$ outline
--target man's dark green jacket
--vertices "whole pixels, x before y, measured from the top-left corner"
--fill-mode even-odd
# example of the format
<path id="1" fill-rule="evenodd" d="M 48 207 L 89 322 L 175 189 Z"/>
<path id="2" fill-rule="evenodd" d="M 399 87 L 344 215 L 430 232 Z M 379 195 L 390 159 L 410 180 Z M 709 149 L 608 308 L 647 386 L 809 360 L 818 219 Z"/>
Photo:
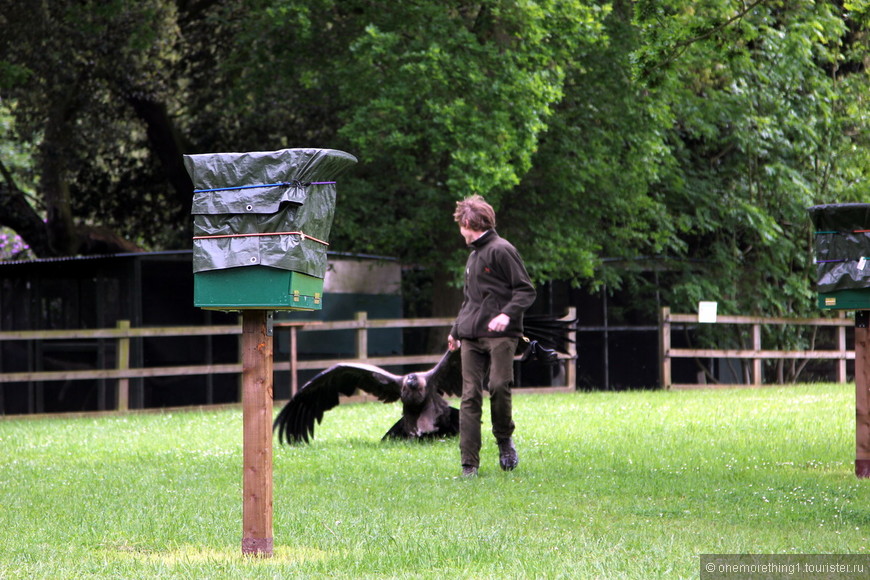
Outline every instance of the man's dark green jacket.
<path id="1" fill-rule="evenodd" d="M 472 251 L 466 263 L 464 300 L 450 335 L 457 339 L 510 336 L 521 337 L 523 333 L 523 315 L 535 300 L 536 294 L 520 255 L 511 243 L 499 236 L 495 230 L 489 230 L 469 245 Z M 511 318 L 508 326 L 503 332 L 492 332 L 487 329 L 487 324 L 501 312 Z"/>

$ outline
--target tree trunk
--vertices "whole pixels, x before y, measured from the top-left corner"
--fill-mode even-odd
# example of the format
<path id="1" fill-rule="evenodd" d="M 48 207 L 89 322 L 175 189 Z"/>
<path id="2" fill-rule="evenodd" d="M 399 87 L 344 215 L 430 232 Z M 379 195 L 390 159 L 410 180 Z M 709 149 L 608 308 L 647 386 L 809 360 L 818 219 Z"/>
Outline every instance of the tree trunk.
<path id="1" fill-rule="evenodd" d="M 53 107 L 46 126 L 45 136 L 40 149 L 39 161 L 40 185 L 45 203 L 48 244 L 51 256 L 66 256 L 76 254 L 78 250 L 68 188 L 65 175 L 66 171 L 64 160 L 70 133 L 69 122 L 73 115 L 72 111 L 74 106 L 67 98 Z"/>
<path id="2" fill-rule="evenodd" d="M 166 175 L 176 194 L 178 203 L 184 214 L 189 214 L 192 206 L 193 186 L 192 181 L 183 164 L 183 156 L 185 149 L 182 137 L 170 116 L 164 103 L 154 101 L 150 99 L 133 96 L 128 96 L 127 101 L 134 109 L 138 117 L 145 123 L 151 151 L 160 161 Z"/>

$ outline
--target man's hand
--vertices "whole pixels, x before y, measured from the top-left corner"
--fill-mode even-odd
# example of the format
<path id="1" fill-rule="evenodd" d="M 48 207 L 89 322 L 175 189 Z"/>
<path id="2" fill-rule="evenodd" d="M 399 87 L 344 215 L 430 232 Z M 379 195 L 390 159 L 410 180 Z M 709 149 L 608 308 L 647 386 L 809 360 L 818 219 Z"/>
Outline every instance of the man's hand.
<path id="1" fill-rule="evenodd" d="M 505 314 L 501 313 L 490 321 L 488 325 L 487 329 L 492 332 L 501 332 L 505 330 L 510 322 L 510 318 Z"/>
<path id="2" fill-rule="evenodd" d="M 460 340 L 456 339 L 451 335 L 448 335 L 448 339 L 447 339 L 449 351 L 454 351 L 459 348 L 460 348 L 461 342 Z"/>

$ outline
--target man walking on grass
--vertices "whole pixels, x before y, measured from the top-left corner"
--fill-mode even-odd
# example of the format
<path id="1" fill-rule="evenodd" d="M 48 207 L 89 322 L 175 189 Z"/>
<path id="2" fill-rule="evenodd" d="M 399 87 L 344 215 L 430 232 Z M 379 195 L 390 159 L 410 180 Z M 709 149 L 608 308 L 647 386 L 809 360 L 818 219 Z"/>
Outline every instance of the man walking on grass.
<path id="1" fill-rule="evenodd" d="M 519 338 L 523 335 L 523 315 L 535 300 L 536 294 L 520 255 L 511 243 L 497 235 L 494 209 L 480 196 L 475 195 L 457 203 L 454 219 L 459 224 L 460 232 L 471 250 L 465 272 L 464 299 L 455 323 L 448 337 L 448 349 L 461 351 L 463 391 L 460 409 L 460 450 L 463 477 L 475 477 L 480 463 L 482 402 L 484 383 L 488 378 L 493 433 L 499 448 L 499 462 L 502 470 L 512 470 L 518 465 L 518 457 L 512 438 L 515 426 L 512 417 L 511 389 L 513 385 L 513 360 Z"/>

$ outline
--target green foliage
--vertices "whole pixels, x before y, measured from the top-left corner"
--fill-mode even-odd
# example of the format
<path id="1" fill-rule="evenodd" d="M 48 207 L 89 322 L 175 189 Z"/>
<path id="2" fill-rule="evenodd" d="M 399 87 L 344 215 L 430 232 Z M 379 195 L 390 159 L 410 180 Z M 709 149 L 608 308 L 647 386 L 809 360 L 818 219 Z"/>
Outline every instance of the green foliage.
<path id="1" fill-rule="evenodd" d="M 658 103 L 640 94 L 628 74 L 630 49 L 637 41 L 636 31 L 620 12 L 614 12 L 604 21 L 606 42 L 603 46 L 588 46 L 577 58 L 578 65 L 570 68 L 565 85 L 565 97 L 559 104 L 534 159 L 533 167 L 519 186 L 509 194 L 501 220 L 526 243 L 523 254 L 536 279 L 562 279 L 593 286 L 604 283 L 617 286 L 634 259 L 667 253 L 671 245 L 680 243 L 670 231 L 665 209 L 652 192 L 651 186 L 664 176 L 668 163 L 668 153 L 661 140 L 666 127 L 656 110 Z"/>
<path id="2" fill-rule="evenodd" d="M 350 44 L 349 85 L 345 88 L 348 105 L 341 133 L 361 155 L 364 165 L 379 168 L 364 173 L 377 202 L 365 197 L 348 200 L 351 215 L 362 212 L 364 229 L 338 241 L 351 244 L 358 237 L 374 242 L 378 247 L 405 254 L 410 260 L 437 265 L 460 241 L 451 217 L 455 201 L 473 193 L 483 194 L 499 209 L 502 195 L 516 185 L 527 170 L 554 104 L 561 100 L 566 66 L 578 48 L 596 41 L 598 11 L 579 2 L 549 1 L 534 3 L 499 2 L 462 4 L 431 2 L 366 14 L 371 21 Z M 447 238 L 453 243 L 432 246 L 431 240 Z M 377 207 L 374 217 L 366 212 L 364 205 Z"/>
<path id="3" fill-rule="evenodd" d="M 811 261 L 808 254 L 809 226 L 805 208 L 816 203 L 860 199 L 862 185 L 831 179 L 841 156 L 858 145 L 844 124 L 843 82 L 835 72 L 849 63 L 847 54 L 859 47 L 849 44 L 844 18 L 833 3 L 754 3 L 751 10 L 737 11 L 732 2 L 710 2 L 683 8 L 666 17 L 660 11 L 645 21 L 648 43 L 638 52 L 642 61 L 649 62 L 650 51 L 669 52 L 655 62 L 663 68 L 647 74 L 653 90 L 669 100 L 674 129 L 669 136 L 669 149 L 676 158 L 674 186 L 667 193 L 668 215 L 680 225 L 687 249 L 681 254 L 694 262 L 673 280 L 668 302 L 685 309 L 705 297 L 719 300 L 726 312 L 782 314 L 812 312 Z M 866 90 L 868 78 L 863 69 L 847 78 Z M 868 166 L 858 164 L 847 170 L 865 173 Z M 848 116 L 863 127 L 866 120 Z"/>
<path id="4" fill-rule="evenodd" d="M 133 239 L 155 239 L 168 222 L 178 221 L 178 206 L 167 202 L 166 176 L 154 173 L 156 151 L 151 151 L 148 136 L 129 104 L 132 96 L 175 104 L 176 88 L 169 74 L 178 61 L 173 6 L 159 0 L 137 1 L 115 0 L 108 2 L 56 2 L 32 5 L 3 1 L 1 10 L 13 26 L 5 27 L 0 46 L 0 62 L 21 73 L 6 77 L 2 98 L 14 100 L 18 143 L 29 143 L 34 149 L 34 169 L 40 180 L 38 205 L 46 212 L 49 228 L 67 228 L 74 216 L 78 226 L 96 224 L 114 229 Z M 15 171 L 17 186 L 22 187 L 19 172 Z M 70 249 L 58 246 L 57 252 Z"/>
<path id="5" fill-rule="evenodd" d="M 3 155 L 16 191 L 35 194 L 29 205 L 47 217 L 0 211 L 0 223 L 29 226 L 25 235 L 50 239 L 30 246 L 48 252 L 56 239 L 83 226 L 105 225 L 150 249 L 189 247 L 189 181 L 180 166 L 181 153 L 309 147 L 342 148 L 360 157 L 360 164 L 342 181 L 331 246 L 336 251 L 388 255 L 444 273 L 460 269 L 464 250 L 451 217 L 455 201 L 473 192 L 485 195 L 498 210 L 500 231 L 519 247 L 536 281 L 565 280 L 589 288 L 625 288 L 640 302 L 650 293 L 651 271 L 661 285 L 661 301 L 685 312 L 700 299 L 718 300 L 724 313 L 806 314 L 813 310 L 808 205 L 870 199 L 870 76 L 870 10 L 866 1 L 668 0 L 419 1 L 386 4 L 361 0 L 223 0 L 203 2 L 133 1 L 24 3 L 0 0 L 0 94 L 15 118 L 13 141 L 34 151 L 32 167 L 22 168 Z"/>
<path id="6" fill-rule="evenodd" d="M 32 148 L 29 143 L 15 140 L 13 131 L 14 121 L 12 110 L 15 104 L 0 101 L 0 159 L 5 174 L 0 175 L 0 180 L 6 179 L 14 173 L 19 176 L 20 187 L 25 187 L 28 191 L 32 191 L 33 184 L 32 159 Z M 18 234 L 6 227 L 0 226 L 0 260 L 19 259 L 29 259 L 34 257 L 28 246 Z"/>
<path id="7" fill-rule="evenodd" d="M 366 26 L 365 33 L 350 46 L 361 72 L 354 96 L 359 100 L 343 130 L 361 150 L 398 158 L 395 165 L 415 165 L 427 162 L 407 155 L 416 152 L 443 164 L 441 179 L 448 190 L 462 194 L 484 193 L 514 186 L 530 164 L 530 158 L 552 104 L 560 99 L 563 73 L 561 62 L 574 51 L 578 40 L 594 22 L 591 12 L 578 2 L 516 3 L 480 4 L 466 11 L 450 10 L 436 3 L 409 8 L 410 15 L 399 9 L 383 13 L 383 19 Z M 413 29 L 405 26 L 408 21 L 418 23 Z"/>
<path id="8" fill-rule="evenodd" d="M 33 147 L 30 142 L 18 140 L 14 130 L 15 121 L 14 112 L 16 106 L 14 101 L 0 101 L 0 159 L 6 171 L 19 177 L 21 187 L 32 193 L 34 187 L 33 158 Z"/>
<path id="9" fill-rule="evenodd" d="M 274 559 L 242 558 L 242 429 L 240 409 L 90 418 L 1 421 L 0 508 L 0 576 L 11 578 L 436 578 L 455 577 L 496 578 L 696 578 L 701 553 L 865 553 L 870 546 L 864 484 L 854 478 L 854 388 L 850 385 L 817 385 L 760 390 L 519 395 L 514 397 L 520 465 L 515 472 L 500 472 L 494 441 L 484 441 L 481 475 L 475 480 L 460 479 L 456 440 L 428 444 L 382 443 L 378 439 L 396 418 L 396 406 L 376 403 L 340 406 L 327 414 L 312 445 L 274 448 Z"/>

